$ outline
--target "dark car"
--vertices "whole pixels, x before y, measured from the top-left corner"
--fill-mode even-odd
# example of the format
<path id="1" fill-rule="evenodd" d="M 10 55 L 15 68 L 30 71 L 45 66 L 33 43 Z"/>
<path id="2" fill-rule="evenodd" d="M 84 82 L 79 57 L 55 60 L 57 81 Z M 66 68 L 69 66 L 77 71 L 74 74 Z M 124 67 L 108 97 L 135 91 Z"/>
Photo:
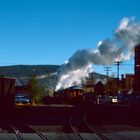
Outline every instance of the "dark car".
<path id="1" fill-rule="evenodd" d="M 25 94 L 18 93 L 16 94 L 15 95 L 15 103 L 17 104 L 21 103 L 22 104 L 31 104 L 31 99 Z"/>
<path id="2" fill-rule="evenodd" d="M 122 94 L 118 95 L 118 102 L 122 104 L 128 104 L 130 97 L 130 95 L 128 94 Z"/>
<path id="3" fill-rule="evenodd" d="M 112 97 L 110 97 L 106 95 L 99 95 L 97 98 L 97 104 L 108 104 L 112 103 Z"/>

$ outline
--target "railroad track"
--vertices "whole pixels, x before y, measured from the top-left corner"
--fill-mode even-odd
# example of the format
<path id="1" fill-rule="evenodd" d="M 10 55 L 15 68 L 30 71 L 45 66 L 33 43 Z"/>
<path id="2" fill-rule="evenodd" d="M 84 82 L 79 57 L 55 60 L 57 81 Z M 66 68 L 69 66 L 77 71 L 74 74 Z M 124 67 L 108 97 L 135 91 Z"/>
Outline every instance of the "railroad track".
<path id="1" fill-rule="evenodd" d="M 26 140 L 30 139 L 37 140 L 48 140 L 47 137 L 46 137 L 41 133 L 35 130 L 29 126 L 27 125 L 12 125 L 11 128 L 17 139 L 18 140 Z"/>
<path id="2" fill-rule="evenodd" d="M 78 117 L 77 115 L 79 114 L 75 115 L 75 114 L 71 117 L 69 121 L 70 125 L 70 126 L 72 130 L 75 135 L 75 137 L 79 140 L 84 140 L 88 138 L 85 138 L 82 136 L 82 133 L 87 133 L 87 137 L 88 137 L 88 135 L 89 133 L 95 136 L 95 135 L 99 138 L 97 139 L 106 140 L 110 140 L 105 136 L 100 132 L 100 131 L 96 129 L 87 122 L 86 118 L 88 111 L 87 111 L 81 115 L 80 113 Z M 78 123 L 76 122 L 77 120 L 78 122 Z M 92 140 L 92 138 L 90 139 Z M 91 135 L 90 136 L 91 138 Z"/>
<path id="3" fill-rule="evenodd" d="M 69 122 L 70 124 L 70 126 L 75 135 L 75 137 L 79 140 L 84 140 L 80 134 L 78 130 L 72 123 L 73 117 L 71 117 Z"/>
<path id="4" fill-rule="evenodd" d="M 84 115 L 83 114 L 78 114 L 77 112 L 75 113 L 74 113 L 73 117 L 72 115 L 69 121 L 70 126 L 75 136 L 78 140 L 84 140 L 85 139 L 82 134 L 82 133 L 86 133 L 89 134 L 90 132 L 90 134 L 94 132 L 88 127 L 84 121 Z M 80 117 L 78 116 L 80 115 Z"/>
<path id="5" fill-rule="evenodd" d="M 98 136 L 103 140 L 109 140 L 109 138 L 104 135 L 98 130 L 93 126 L 92 126 L 88 123 L 86 118 L 88 111 L 86 111 L 84 115 L 84 121 L 87 126 L 91 131 L 92 129 L 92 132 L 96 133 L 97 137 Z"/>

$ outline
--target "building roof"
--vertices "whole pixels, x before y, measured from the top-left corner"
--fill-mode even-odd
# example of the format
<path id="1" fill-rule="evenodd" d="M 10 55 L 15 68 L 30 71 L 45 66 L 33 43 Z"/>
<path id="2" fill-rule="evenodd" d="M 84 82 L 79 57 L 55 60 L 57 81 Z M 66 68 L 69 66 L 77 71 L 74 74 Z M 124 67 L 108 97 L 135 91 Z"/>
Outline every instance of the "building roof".
<path id="1" fill-rule="evenodd" d="M 66 89 L 77 90 L 83 90 L 82 87 L 78 86 L 73 86 Z"/>

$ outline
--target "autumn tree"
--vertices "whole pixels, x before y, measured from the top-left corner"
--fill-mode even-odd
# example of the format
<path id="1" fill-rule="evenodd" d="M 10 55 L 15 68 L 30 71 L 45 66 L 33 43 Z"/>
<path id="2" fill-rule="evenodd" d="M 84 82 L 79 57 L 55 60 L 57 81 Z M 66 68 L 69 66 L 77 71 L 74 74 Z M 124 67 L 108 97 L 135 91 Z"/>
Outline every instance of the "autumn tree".
<path id="1" fill-rule="evenodd" d="M 110 80 L 109 78 L 105 86 L 106 87 L 106 91 L 111 95 L 113 95 L 118 92 L 118 87 L 119 89 L 118 85 L 118 81 L 114 78 L 110 78 Z"/>
<path id="2" fill-rule="evenodd" d="M 95 94 L 98 95 L 103 95 L 105 91 L 105 88 L 102 82 L 100 80 L 96 85 L 94 91 L 95 89 Z"/>

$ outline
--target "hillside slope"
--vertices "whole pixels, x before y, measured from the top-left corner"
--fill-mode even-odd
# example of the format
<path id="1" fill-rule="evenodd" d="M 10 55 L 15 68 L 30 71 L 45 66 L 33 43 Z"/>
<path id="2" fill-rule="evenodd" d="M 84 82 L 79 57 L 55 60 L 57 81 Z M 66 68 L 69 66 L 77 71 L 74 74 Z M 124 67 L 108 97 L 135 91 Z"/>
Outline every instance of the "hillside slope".
<path id="1" fill-rule="evenodd" d="M 32 75 L 37 75 L 38 80 L 41 85 L 45 87 L 47 86 L 48 87 L 55 87 L 57 80 L 58 76 L 57 78 L 57 70 L 61 67 L 58 65 L 15 65 L 11 66 L 0 66 L 0 75 L 4 75 L 6 77 L 11 77 L 16 79 L 16 85 L 25 85 L 27 84 L 29 79 L 30 79 Z M 95 73 L 93 73 L 94 77 L 95 80 L 100 79 L 105 79 L 106 77 L 107 76 L 103 75 L 93 72 Z"/>

